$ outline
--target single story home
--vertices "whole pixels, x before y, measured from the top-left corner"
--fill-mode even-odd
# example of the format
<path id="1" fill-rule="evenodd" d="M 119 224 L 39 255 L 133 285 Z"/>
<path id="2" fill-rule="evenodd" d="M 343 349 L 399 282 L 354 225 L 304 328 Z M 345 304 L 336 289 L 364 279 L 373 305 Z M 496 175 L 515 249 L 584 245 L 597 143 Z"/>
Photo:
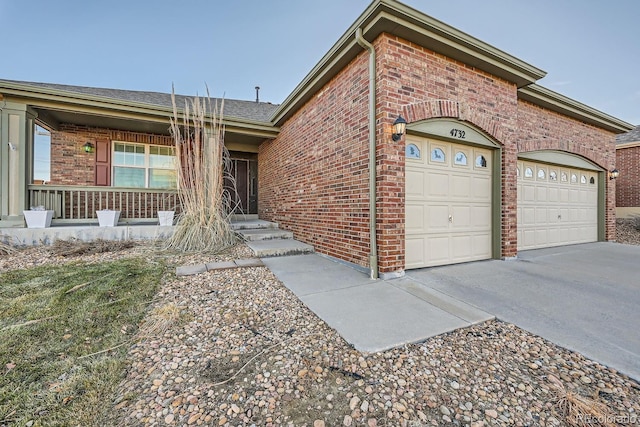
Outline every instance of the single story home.
<path id="1" fill-rule="evenodd" d="M 622 218 L 628 218 L 636 216 L 640 216 L 640 125 L 629 132 L 622 134 L 616 136 L 616 166 L 620 173 L 619 177 L 616 181 L 616 216 Z"/>
<path id="2" fill-rule="evenodd" d="M 410 269 L 486 259 L 512 259 L 520 250 L 615 239 L 615 184 L 609 173 L 616 167 L 616 135 L 630 131 L 634 126 L 537 84 L 546 72 L 395 0 L 374 0 L 281 105 L 225 99 L 226 144 L 234 159 L 242 210 L 279 224 L 319 252 L 369 270 L 374 277 L 396 277 Z M 97 206 L 119 206 L 127 218 L 144 218 L 171 199 L 170 172 L 163 169 L 173 154 L 168 122 L 171 112 L 170 94 L 0 80 L 0 166 L 0 226 L 22 223 L 22 209 L 39 202 L 54 207 L 59 221 L 78 221 L 90 218 Z M 34 123 L 51 131 L 51 181 L 46 185 L 33 184 L 33 141 Z"/>

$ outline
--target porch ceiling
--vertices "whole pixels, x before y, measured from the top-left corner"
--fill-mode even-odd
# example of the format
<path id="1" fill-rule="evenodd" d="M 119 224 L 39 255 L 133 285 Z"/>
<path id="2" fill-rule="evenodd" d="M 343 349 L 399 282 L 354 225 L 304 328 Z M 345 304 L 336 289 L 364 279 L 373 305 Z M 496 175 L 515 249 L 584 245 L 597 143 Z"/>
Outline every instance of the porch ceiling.
<path id="1" fill-rule="evenodd" d="M 160 134 L 165 135 L 169 134 L 169 121 L 145 121 L 89 114 L 51 109 L 45 109 L 37 107 L 33 109 L 38 113 L 38 121 L 47 127 L 53 130 L 59 130 L 61 124 L 70 124 L 91 127 L 96 127 L 129 131 Z"/>
<path id="2" fill-rule="evenodd" d="M 33 110 L 38 114 L 37 121 L 45 127 L 54 130 L 59 130 L 61 124 L 69 124 L 81 126 L 105 128 L 127 131 L 165 135 L 170 135 L 170 128 L 169 117 L 149 117 L 145 120 L 138 118 L 127 118 L 93 114 L 39 107 L 34 106 Z M 275 137 L 273 130 L 265 131 L 258 129 L 245 129 L 233 122 L 225 123 L 225 141 L 246 146 L 258 146 L 266 139 L 270 139 Z"/>

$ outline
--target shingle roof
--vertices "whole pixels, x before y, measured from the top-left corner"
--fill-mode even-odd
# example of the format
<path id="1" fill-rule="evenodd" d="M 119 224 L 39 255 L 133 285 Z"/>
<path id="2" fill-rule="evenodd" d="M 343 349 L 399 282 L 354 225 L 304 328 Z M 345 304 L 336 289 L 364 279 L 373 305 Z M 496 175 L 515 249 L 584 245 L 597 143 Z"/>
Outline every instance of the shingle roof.
<path id="1" fill-rule="evenodd" d="M 640 126 L 637 126 L 632 130 L 626 133 L 617 135 L 616 138 L 616 144 L 621 144 L 633 142 L 640 142 Z"/>
<path id="2" fill-rule="evenodd" d="M 84 95 L 97 96 L 127 102 L 132 102 L 170 108 L 172 108 L 171 93 L 151 92 L 78 86 L 58 84 L 9 80 L 0 80 L 0 81 L 50 89 Z M 224 107 L 223 116 L 269 123 L 273 113 L 279 105 L 269 103 L 229 99 L 224 99 Z M 179 107 L 184 107 L 186 99 L 191 97 L 183 95 L 176 95 L 176 100 Z M 213 102 L 217 98 L 212 98 Z"/>

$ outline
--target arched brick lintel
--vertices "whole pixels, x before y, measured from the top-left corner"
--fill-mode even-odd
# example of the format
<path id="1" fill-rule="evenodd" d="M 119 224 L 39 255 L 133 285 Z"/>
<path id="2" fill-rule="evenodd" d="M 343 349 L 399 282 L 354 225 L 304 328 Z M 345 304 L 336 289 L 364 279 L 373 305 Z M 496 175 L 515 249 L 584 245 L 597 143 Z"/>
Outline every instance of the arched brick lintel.
<path id="1" fill-rule="evenodd" d="M 467 122 L 480 129 L 495 139 L 499 143 L 505 145 L 507 134 L 501 122 L 491 115 L 480 111 L 476 108 L 465 103 L 453 100 L 437 99 L 415 104 L 405 105 L 402 110 L 404 116 L 408 123 L 435 118 L 453 118 Z"/>

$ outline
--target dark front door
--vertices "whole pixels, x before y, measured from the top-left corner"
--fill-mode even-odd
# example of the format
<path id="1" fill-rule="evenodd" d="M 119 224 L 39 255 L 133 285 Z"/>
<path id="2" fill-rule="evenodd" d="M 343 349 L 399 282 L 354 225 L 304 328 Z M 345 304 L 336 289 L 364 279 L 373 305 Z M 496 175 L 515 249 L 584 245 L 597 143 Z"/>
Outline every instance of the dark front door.
<path id="1" fill-rule="evenodd" d="M 230 179 L 225 179 L 225 187 L 230 193 L 234 209 L 234 213 L 257 214 L 257 160 L 232 158 L 231 169 L 229 174 L 235 181 L 235 192 Z"/>

